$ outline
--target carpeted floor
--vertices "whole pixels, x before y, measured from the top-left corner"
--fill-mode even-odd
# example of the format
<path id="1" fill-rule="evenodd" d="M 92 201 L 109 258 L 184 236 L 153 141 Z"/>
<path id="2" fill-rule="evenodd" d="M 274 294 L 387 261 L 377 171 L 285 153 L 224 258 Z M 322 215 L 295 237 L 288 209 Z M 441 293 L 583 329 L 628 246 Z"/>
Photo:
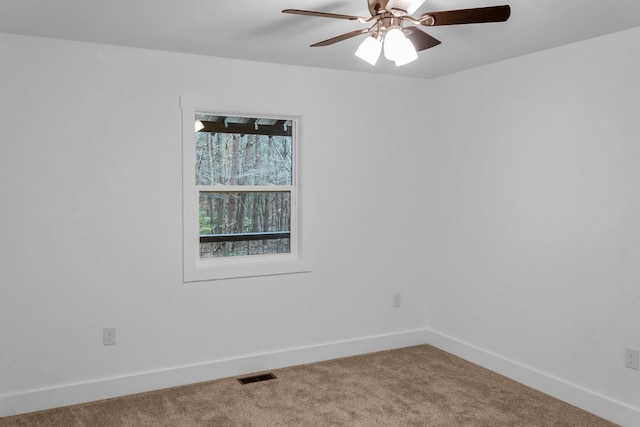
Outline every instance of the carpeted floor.
<path id="1" fill-rule="evenodd" d="M 0 419 L 0 426 L 61 426 L 65 427 L 132 426 L 358 426 L 366 427 L 388 426 L 484 426 L 488 427 L 515 426 L 610 427 L 614 424 L 428 345 L 410 347 L 272 371 L 277 379 L 241 385 L 235 377 L 51 410 Z"/>

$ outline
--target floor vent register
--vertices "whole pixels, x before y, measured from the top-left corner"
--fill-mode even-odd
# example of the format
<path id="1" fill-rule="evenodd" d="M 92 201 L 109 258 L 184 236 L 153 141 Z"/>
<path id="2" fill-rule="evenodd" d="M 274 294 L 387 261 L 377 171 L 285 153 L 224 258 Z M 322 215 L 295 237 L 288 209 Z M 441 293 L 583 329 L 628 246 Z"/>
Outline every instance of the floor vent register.
<path id="1" fill-rule="evenodd" d="M 266 373 L 268 374 L 263 374 L 252 376 L 237 379 L 243 385 L 252 383 L 265 381 L 269 380 L 278 379 L 275 375 L 271 373 Z"/>

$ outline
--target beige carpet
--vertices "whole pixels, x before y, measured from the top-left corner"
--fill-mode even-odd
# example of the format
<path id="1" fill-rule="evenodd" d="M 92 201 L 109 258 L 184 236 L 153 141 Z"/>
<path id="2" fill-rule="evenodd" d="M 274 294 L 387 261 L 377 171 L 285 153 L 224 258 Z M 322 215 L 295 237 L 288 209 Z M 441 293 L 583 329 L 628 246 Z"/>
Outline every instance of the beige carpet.
<path id="1" fill-rule="evenodd" d="M 11 426 L 248 426 L 435 426 L 511 426 L 567 426 L 586 427 L 615 425 L 591 414 L 427 345 L 417 346 L 271 371 L 278 379 L 242 385 L 234 378 L 219 380 L 0 419 L 0 427 Z"/>

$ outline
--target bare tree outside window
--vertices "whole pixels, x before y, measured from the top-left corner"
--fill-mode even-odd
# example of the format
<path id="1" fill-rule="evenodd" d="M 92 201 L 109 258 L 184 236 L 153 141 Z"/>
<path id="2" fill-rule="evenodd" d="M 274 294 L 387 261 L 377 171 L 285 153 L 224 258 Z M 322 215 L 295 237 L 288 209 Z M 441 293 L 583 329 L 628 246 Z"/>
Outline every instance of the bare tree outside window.
<path id="1" fill-rule="evenodd" d="M 195 119 L 203 123 L 203 128 L 195 134 L 195 183 L 199 190 L 199 211 L 200 257 L 207 258 L 290 253 L 292 171 L 292 153 L 293 145 L 290 121 L 273 119 L 217 116 L 197 113 Z"/>

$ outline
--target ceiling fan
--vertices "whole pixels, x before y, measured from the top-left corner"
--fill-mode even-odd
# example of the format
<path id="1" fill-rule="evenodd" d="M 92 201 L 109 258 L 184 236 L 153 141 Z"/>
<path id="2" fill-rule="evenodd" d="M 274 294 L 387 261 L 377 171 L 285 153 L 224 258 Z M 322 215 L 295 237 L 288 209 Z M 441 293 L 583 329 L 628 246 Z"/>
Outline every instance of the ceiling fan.
<path id="1" fill-rule="evenodd" d="M 355 30 L 311 45 L 311 47 L 327 46 L 365 33 L 369 35 L 362 43 L 356 52 L 357 56 L 374 66 L 383 50 L 386 59 L 396 62 L 396 66 L 404 65 L 417 59 L 417 52 L 436 46 L 441 42 L 415 26 L 434 26 L 497 22 L 503 22 L 509 19 L 510 13 L 510 6 L 506 5 L 423 13 L 416 18 L 411 16 L 426 0 L 367 0 L 371 17 L 367 17 L 321 12 L 293 9 L 284 9 L 282 13 L 350 20 L 365 23 L 373 22 L 372 27 Z M 408 26 L 404 23 L 416 24 Z"/>

